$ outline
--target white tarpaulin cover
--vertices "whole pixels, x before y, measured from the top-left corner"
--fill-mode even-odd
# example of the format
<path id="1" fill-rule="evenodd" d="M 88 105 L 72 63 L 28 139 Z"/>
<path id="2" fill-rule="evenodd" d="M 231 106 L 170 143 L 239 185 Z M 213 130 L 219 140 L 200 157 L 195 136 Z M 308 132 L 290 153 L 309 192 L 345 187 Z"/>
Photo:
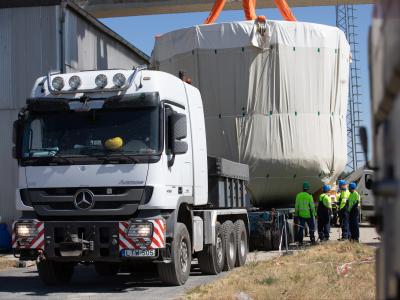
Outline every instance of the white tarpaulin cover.
<path id="1" fill-rule="evenodd" d="M 347 155 L 346 144 L 346 117 L 350 55 L 350 48 L 343 32 L 336 28 L 317 24 L 279 21 L 267 21 L 264 25 L 249 21 L 196 26 L 175 31 L 157 37 L 152 57 L 152 64 L 154 68 L 177 75 L 180 70 L 185 71 L 202 93 L 206 120 L 208 151 L 210 155 L 216 155 L 249 164 L 251 177 L 249 188 L 254 204 L 260 206 L 287 205 L 294 201 L 295 194 L 302 189 L 303 180 L 309 181 L 314 191 L 320 188 L 322 183 L 336 178 L 344 170 Z"/>

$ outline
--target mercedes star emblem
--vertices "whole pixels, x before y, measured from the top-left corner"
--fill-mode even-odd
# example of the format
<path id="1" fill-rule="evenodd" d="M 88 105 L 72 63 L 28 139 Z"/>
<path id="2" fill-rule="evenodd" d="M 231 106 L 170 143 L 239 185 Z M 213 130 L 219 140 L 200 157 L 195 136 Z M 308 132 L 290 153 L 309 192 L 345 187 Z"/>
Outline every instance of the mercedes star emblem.
<path id="1" fill-rule="evenodd" d="M 94 195 L 93 192 L 87 189 L 82 189 L 77 191 L 74 197 L 74 204 L 77 209 L 83 210 L 87 210 L 93 208 L 95 203 L 94 199 Z"/>

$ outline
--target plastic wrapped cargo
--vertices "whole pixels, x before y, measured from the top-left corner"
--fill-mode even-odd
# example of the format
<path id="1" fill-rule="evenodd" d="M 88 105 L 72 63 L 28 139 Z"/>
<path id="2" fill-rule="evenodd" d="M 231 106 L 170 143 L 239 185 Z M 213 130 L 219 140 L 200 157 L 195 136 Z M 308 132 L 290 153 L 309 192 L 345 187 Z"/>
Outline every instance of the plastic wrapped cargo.
<path id="1" fill-rule="evenodd" d="M 301 188 L 304 180 L 310 181 L 313 193 L 325 182 L 333 180 L 344 170 L 347 156 L 346 141 L 346 114 L 347 108 L 349 65 L 351 57 L 349 45 L 343 32 L 335 27 L 300 22 L 268 21 L 262 24 L 252 21 L 237 22 L 196 26 L 175 31 L 157 37 L 152 56 L 153 68 L 177 75 L 181 71 L 185 71 L 202 93 L 205 111 L 208 154 L 250 164 L 250 181 L 248 187 L 254 205 L 266 207 L 293 205 L 295 195 Z"/>

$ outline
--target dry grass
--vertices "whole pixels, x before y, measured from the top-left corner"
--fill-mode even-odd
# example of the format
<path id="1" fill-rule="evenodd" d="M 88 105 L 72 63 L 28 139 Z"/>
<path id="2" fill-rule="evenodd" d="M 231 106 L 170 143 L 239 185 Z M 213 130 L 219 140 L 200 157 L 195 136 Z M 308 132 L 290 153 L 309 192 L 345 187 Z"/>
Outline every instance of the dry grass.
<path id="1" fill-rule="evenodd" d="M 12 260 L 2 257 L 0 257 L 0 270 L 3 270 L 8 268 L 15 267 L 16 262 L 14 261 L 16 260 Z"/>
<path id="2" fill-rule="evenodd" d="M 375 276 L 374 249 L 365 245 L 346 242 L 334 242 L 310 248 L 304 251 L 297 252 L 293 255 L 283 256 L 269 261 L 255 262 L 233 271 L 223 278 L 212 283 L 194 288 L 187 293 L 186 298 L 191 300 L 212 299 L 244 299 L 243 294 L 251 299 L 343 299 L 375 299 Z M 355 262 L 348 268 L 337 269 L 346 263 Z M 243 297 L 238 297 L 239 293 Z"/>

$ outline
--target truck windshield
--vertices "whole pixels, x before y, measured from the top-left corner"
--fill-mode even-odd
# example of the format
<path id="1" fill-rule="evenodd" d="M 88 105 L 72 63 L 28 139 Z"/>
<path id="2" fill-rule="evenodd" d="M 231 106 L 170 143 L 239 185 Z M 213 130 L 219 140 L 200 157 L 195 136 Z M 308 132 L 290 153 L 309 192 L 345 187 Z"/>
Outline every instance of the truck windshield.
<path id="1" fill-rule="evenodd" d="M 29 118 L 25 127 L 23 139 L 23 157 L 31 159 L 46 157 L 67 157 L 72 158 L 76 157 L 123 156 L 146 156 L 158 154 L 159 150 L 159 107 L 154 107 L 128 110 L 93 110 L 86 112 L 48 112 L 32 113 Z"/>

